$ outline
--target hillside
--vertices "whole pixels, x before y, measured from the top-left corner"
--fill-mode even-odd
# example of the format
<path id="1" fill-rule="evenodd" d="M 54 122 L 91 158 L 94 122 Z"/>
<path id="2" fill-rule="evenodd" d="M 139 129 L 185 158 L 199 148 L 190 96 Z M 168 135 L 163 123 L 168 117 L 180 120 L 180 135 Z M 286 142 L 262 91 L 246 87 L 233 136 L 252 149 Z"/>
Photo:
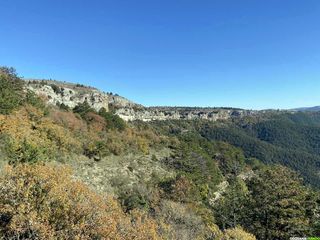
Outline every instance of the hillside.
<path id="1" fill-rule="evenodd" d="M 288 111 L 256 111 L 227 108 L 144 107 L 122 97 L 77 84 L 54 81 L 21 80 L 13 68 L 0 67 L 0 160 L 1 171 L 0 184 L 0 238 L 5 239 L 215 239 L 223 240 L 287 239 L 293 236 L 312 236 L 320 235 L 319 153 L 320 113 L 299 113 Z"/>
<path id="2" fill-rule="evenodd" d="M 320 188 L 320 112 L 310 113 L 289 113 L 285 112 L 281 113 L 276 113 L 270 112 L 268 113 L 261 113 L 257 115 L 233 119 L 232 121 L 218 122 L 192 122 L 188 123 L 187 127 L 179 121 L 166 122 L 165 125 L 170 127 L 171 131 L 165 131 L 169 133 L 173 131 L 174 135 L 183 134 L 187 131 L 191 132 L 197 136 L 204 138 L 210 141 L 223 141 L 242 149 L 246 157 L 259 159 L 266 164 L 280 164 L 291 168 L 300 173 L 306 183 L 310 184 L 314 187 Z"/>
<path id="3" fill-rule="evenodd" d="M 316 112 L 320 111 L 320 106 L 314 106 L 316 107 L 312 107 L 298 108 L 297 108 L 293 110 L 304 112 Z"/>

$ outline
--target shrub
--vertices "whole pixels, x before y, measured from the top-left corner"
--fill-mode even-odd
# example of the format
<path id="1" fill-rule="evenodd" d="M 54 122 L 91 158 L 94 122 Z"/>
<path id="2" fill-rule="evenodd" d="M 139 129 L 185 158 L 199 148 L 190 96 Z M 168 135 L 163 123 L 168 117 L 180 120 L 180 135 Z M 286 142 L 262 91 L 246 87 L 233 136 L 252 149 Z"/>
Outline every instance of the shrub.
<path id="1" fill-rule="evenodd" d="M 58 102 L 56 103 L 57 107 L 60 107 L 58 108 L 65 111 L 69 111 L 70 110 L 69 106 L 68 106 L 63 103 Z"/>
<path id="2" fill-rule="evenodd" d="M 84 103 L 79 103 L 78 105 L 73 108 L 73 112 L 78 114 L 83 118 L 85 117 L 87 113 L 91 112 L 95 112 L 95 110 L 91 107 L 87 101 L 82 102 Z"/>
<path id="3" fill-rule="evenodd" d="M 96 142 L 91 142 L 85 143 L 83 147 L 84 151 L 83 154 L 91 159 L 92 158 L 94 158 L 96 160 L 100 160 L 108 154 L 109 152 L 107 148 L 105 143 L 101 141 L 94 141 Z"/>
<path id="4" fill-rule="evenodd" d="M 63 154 L 68 154 L 71 152 L 80 152 L 81 145 L 77 139 L 73 137 L 72 133 L 67 129 L 56 124 L 46 117 L 43 114 L 40 110 L 30 106 L 26 106 L 15 112 L 9 115 L 0 115 L 0 132 L 8 137 L 11 141 L 7 141 L 7 150 L 9 150 L 9 155 L 14 157 L 9 160 L 11 161 L 18 160 L 19 163 L 21 158 L 23 163 L 27 158 L 29 162 L 31 156 L 38 156 L 34 159 L 42 158 L 44 160 L 50 158 L 52 159 Z"/>
<path id="5" fill-rule="evenodd" d="M 90 190 L 80 182 L 72 179 L 70 169 L 60 166 L 32 165 L 19 165 L 16 167 L 7 166 L 0 178 L 0 235 L 7 239 L 159 239 L 155 222 L 140 212 L 136 212 L 129 216 L 124 214 L 118 204 L 114 199 L 109 197 L 103 198 Z"/>
<path id="6" fill-rule="evenodd" d="M 167 235 L 167 239 L 177 239 L 181 240 L 198 239 L 216 239 L 214 238 L 207 238 L 207 236 L 213 234 L 211 230 L 205 224 L 201 218 L 188 208 L 188 206 L 180 203 L 166 200 L 162 200 L 159 211 L 156 214 L 158 215 L 156 217 L 166 225 L 170 227 L 160 229 L 164 232 L 161 234 Z"/>
<path id="7" fill-rule="evenodd" d="M 107 112 L 105 108 L 101 108 L 99 112 L 99 115 L 103 117 L 105 119 L 106 123 L 108 129 L 116 129 L 122 131 L 126 128 L 126 124 L 125 121 L 118 116 L 109 112 Z"/>
<path id="8" fill-rule="evenodd" d="M 96 133 L 101 132 L 106 130 L 106 122 L 104 118 L 93 112 L 88 112 L 90 113 L 87 113 L 85 117 L 84 116 L 86 122 L 88 123 L 88 126 L 90 130 Z"/>
<path id="9" fill-rule="evenodd" d="M 27 103 L 35 107 L 40 109 L 44 109 L 45 107 L 45 103 L 33 92 L 29 90 L 28 89 L 26 96 L 26 103 Z"/>
<path id="10" fill-rule="evenodd" d="M 148 143 L 146 139 L 141 137 L 137 137 L 137 144 L 139 149 L 143 154 L 147 155 L 149 152 L 149 147 Z"/>
<path id="11" fill-rule="evenodd" d="M 225 231 L 224 238 L 223 236 L 222 240 L 256 240 L 255 236 L 251 234 L 246 232 L 240 227 L 237 227 L 232 229 L 228 229 Z"/>
<path id="12" fill-rule="evenodd" d="M 23 81 L 18 78 L 14 69 L 5 67 L 0 67 L 0 114 L 7 114 L 11 113 L 14 109 L 23 104 L 23 95 L 24 97 L 23 88 Z"/>
<path id="13" fill-rule="evenodd" d="M 60 94 L 63 95 L 64 89 L 59 87 L 60 86 L 54 85 L 56 84 L 52 84 L 50 85 L 53 90 L 56 94 Z"/>
<path id="14" fill-rule="evenodd" d="M 151 201 L 153 201 L 157 194 L 143 184 L 129 184 L 133 186 L 129 186 L 128 182 L 123 182 L 121 187 L 119 184 L 120 182 L 118 178 L 117 180 L 119 181 L 115 184 L 117 184 L 118 192 L 119 199 L 122 205 L 123 209 L 127 212 L 137 209 L 141 209 L 148 210 L 150 207 Z"/>
<path id="15" fill-rule="evenodd" d="M 33 163 L 37 162 L 41 160 L 46 160 L 46 150 L 31 143 L 30 143 L 25 139 L 21 142 L 15 142 L 12 140 L 8 140 L 8 141 L 5 148 L 8 159 L 10 164 L 27 163 Z"/>
<path id="16" fill-rule="evenodd" d="M 59 125 L 72 131 L 79 132 L 87 132 L 87 127 L 85 122 L 81 119 L 77 117 L 76 116 L 74 113 L 70 112 L 61 111 L 55 110 L 51 110 L 50 113 L 49 117 L 51 118 L 53 122 Z"/>

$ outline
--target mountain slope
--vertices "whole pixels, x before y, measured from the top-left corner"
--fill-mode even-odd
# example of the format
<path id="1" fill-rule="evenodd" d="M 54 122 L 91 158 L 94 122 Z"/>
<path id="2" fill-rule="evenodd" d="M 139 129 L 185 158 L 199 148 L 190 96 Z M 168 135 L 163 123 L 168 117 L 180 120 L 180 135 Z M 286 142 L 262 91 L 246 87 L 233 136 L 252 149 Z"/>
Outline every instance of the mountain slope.
<path id="1" fill-rule="evenodd" d="M 320 111 L 320 106 L 317 106 L 313 107 L 309 107 L 301 108 L 293 109 L 297 111 L 308 112 L 313 112 Z"/>
<path id="2" fill-rule="evenodd" d="M 276 111 L 266 111 L 247 114 L 246 110 L 228 109 L 175 108 L 159 107 L 151 110 L 160 116 L 168 111 L 178 112 L 182 116 L 197 116 L 193 118 L 164 118 L 159 121 L 144 122 L 140 121 L 124 122 L 116 113 L 116 107 L 108 102 L 109 111 L 105 108 L 98 109 L 97 102 L 82 98 L 84 94 L 101 93 L 93 88 L 48 82 L 39 87 L 49 88 L 53 98 L 64 98 L 71 89 L 74 99 L 69 98 L 65 101 L 77 101 L 74 107 L 54 102 L 48 102 L 48 95 L 37 94 L 22 81 L 13 69 L 0 68 L 0 190 L 0 239 L 75 239 L 174 239 L 178 240 L 197 239 L 251 239 L 287 239 L 291 236 L 319 235 L 319 212 L 320 194 L 316 190 L 305 185 L 297 174 L 289 167 L 302 173 L 307 183 L 317 186 L 317 177 L 319 149 L 318 142 L 320 117 L 318 113 L 295 113 Z M 220 118 L 202 119 L 211 112 L 217 113 Z M 151 109 L 136 109 L 132 111 L 147 111 Z"/>

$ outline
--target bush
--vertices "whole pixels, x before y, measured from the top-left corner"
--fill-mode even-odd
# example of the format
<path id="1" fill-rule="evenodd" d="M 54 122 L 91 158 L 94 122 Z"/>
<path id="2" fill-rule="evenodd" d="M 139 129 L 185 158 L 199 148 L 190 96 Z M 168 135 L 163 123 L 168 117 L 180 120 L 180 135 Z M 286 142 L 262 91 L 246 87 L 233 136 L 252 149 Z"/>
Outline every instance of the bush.
<path id="1" fill-rule="evenodd" d="M 83 118 L 85 117 L 87 113 L 91 112 L 95 112 L 95 110 L 91 107 L 87 101 L 82 102 L 84 103 L 79 103 L 78 105 L 73 108 L 73 112 L 78 114 Z"/>
<path id="2" fill-rule="evenodd" d="M 70 110 L 69 106 L 68 106 L 63 103 L 58 102 L 57 101 L 56 106 L 60 108 L 59 109 L 66 111 L 69 111 Z"/>
<path id="3" fill-rule="evenodd" d="M 39 109 L 43 110 L 45 114 L 48 114 L 48 110 L 46 108 L 45 102 L 40 98 L 33 92 L 29 90 L 28 90 L 26 94 L 25 103 L 29 104 Z"/>
<path id="4" fill-rule="evenodd" d="M 40 110 L 30 106 L 26 106 L 15 112 L 9 115 L 0 115 L 0 132 L 8 137 L 7 145 L 8 155 L 12 157 L 9 161 L 25 162 L 29 162 L 32 157 L 36 157 L 32 161 L 38 161 L 38 159 L 46 160 L 47 159 L 53 159 L 57 157 L 61 158 L 62 155 L 76 152 L 80 152 L 81 145 L 78 138 L 77 140 L 69 130 L 58 125 L 53 122 L 43 114 Z"/>
<path id="5" fill-rule="evenodd" d="M 181 240 L 198 239 L 217 239 L 212 237 L 210 238 L 209 236 L 214 234 L 206 225 L 203 221 L 200 216 L 196 215 L 187 205 L 176 202 L 166 200 L 162 200 L 159 210 L 156 213 L 156 217 L 166 225 L 169 226 L 162 229 L 164 235 L 166 235 L 168 239 L 177 239 Z"/>
<path id="6" fill-rule="evenodd" d="M 18 142 L 10 141 L 6 144 L 6 148 L 5 148 L 8 159 L 10 164 L 27 163 L 33 163 L 37 162 L 41 160 L 45 160 L 46 158 L 46 150 L 31 143 L 29 143 L 25 138 L 22 142 Z"/>
<path id="7" fill-rule="evenodd" d="M 226 240 L 256 240 L 255 236 L 249 233 L 245 232 L 242 228 L 238 227 L 231 229 L 227 229 L 223 238 L 221 239 Z"/>
<path id="8" fill-rule="evenodd" d="M 117 202 L 111 198 L 103 198 L 93 192 L 80 182 L 73 180 L 70 174 L 70 170 L 64 167 L 39 165 L 19 165 L 16 167 L 7 167 L 0 178 L 0 236 L 6 239 L 159 239 L 157 232 L 157 227 L 153 220 L 140 212 L 135 212 L 130 216 L 126 216 L 122 211 Z"/>
<path id="9" fill-rule="evenodd" d="M 58 95 L 59 94 L 63 95 L 64 91 L 64 89 L 59 87 L 60 86 L 54 85 L 56 84 L 52 84 L 50 85 L 54 92 Z"/>
<path id="10" fill-rule="evenodd" d="M 105 119 L 106 123 L 108 129 L 116 129 L 122 131 L 126 128 L 126 124 L 125 121 L 118 116 L 109 112 L 107 112 L 105 108 L 101 108 L 99 112 L 99 115 L 103 117 Z"/>
<path id="11" fill-rule="evenodd" d="M 84 144 L 83 148 L 84 150 L 83 154 L 91 159 L 93 158 L 93 159 L 97 161 L 102 159 L 102 157 L 105 157 L 109 152 L 105 143 L 101 141 L 97 141 L 95 142 L 89 142 L 85 144 Z"/>
<path id="12" fill-rule="evenodd" d="M 74 113 L 70 112 L 61 111 L 57 110 L 51 110 L 50 113 L 49 117 L 51 118 L 53 122 L 57 124 L 74 132 L 79 132 L 86 133 L 87 131 L 87 127 L 85 122 L 81 119 L 77 117 Z"/>
<path id="13" fill-rule="evenodd" d="M 13 110 L 23 104 L 23 98 L 24 94 L 23 91 L 23 81 L 18 78 L 14 69 L 5 67 L 0 67 L 0 114 L 8 114 L 12 112 L 12 110 Z"/>

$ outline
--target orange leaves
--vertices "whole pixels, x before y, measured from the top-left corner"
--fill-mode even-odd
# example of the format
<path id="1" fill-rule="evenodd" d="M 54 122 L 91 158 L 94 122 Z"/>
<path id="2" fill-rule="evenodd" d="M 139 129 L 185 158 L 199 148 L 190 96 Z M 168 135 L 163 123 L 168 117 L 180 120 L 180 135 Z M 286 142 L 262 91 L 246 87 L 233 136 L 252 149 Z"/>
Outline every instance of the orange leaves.
<path id="1" fill-rule="evenodd" d="M 240 240 L 256 240 L 255 236 L 251 234 L 246 232 L 240 227 L 238 227 L 231 229 L 227 229 L 225 232 L 225 234 L 222 240 L 235 240 L 233 239 Z"/>
<path id="2" fill-rule="evenodd" d="M 76 150 L 80 151 L 81 145 L 78 140 L 74 138 L 69 130 L 53 123 L 49 118 L 45 117 L 41 111 L 31 106 L 27 106 L 9 115 L 0 117 L 0 133 L 7 135 L 11 139 L 9 148 L 14 152 L 19 151 L 24 148 L 23 144 L 25 144 L 32 149 L 37 150 L 43 154 L 42 158 L 53 157 L 56 152 L 67 152 Z"/>
<path id="3" fill-rule="evenodd" d="M 87 131 L 87 127 L 84 121 L 83 121 L 79 118 L 76 117 L 74 113 L 70 112 L 56 110 L 52 110 L 50 113 L 50 118 L 51 118 L 53 122 L 70 130 L 76 132 L 83 131 Z"/>
<path id="4" fill-rule="evenodd" d="M 104 118 L 95 113 L 91 112 L 90 112 L 86 114 L 85 118 L 88 123 L 88 124 L 90 131 L 98 133 L 104 131 L 106 131 L 106 122 Z"/>
<path id="5" fill-rule="evenodd" d="M 158 234 L 158 227 L 157 223 L 153 220 L 151 219 L 143 213 L 139 211 L 136 210 L 131 212 L 133 228 L 136 230 L 132 234 L 135 239 L 161 239 Z"/>
<path id="6" fill-rule="evenodd" d="M 16 168 L 8 167 L 4 170 L 4 174 L 0 178 L 0 214 L 1 218 L 0 233 L 9 238 L 24 236 L 24 238 L 73 239 L 159 239 L 157 232 L 157 227 L 156 223 L 145 215 L 139 212 L 132 213 L 132 218 L 124 214 L 119 205 L 113 198 L 109 197 L 103 198 L 93 192 L 80 182 L 72 179 L 69 168 L 59 166 L 37 165 L 18 165 Z"/>

